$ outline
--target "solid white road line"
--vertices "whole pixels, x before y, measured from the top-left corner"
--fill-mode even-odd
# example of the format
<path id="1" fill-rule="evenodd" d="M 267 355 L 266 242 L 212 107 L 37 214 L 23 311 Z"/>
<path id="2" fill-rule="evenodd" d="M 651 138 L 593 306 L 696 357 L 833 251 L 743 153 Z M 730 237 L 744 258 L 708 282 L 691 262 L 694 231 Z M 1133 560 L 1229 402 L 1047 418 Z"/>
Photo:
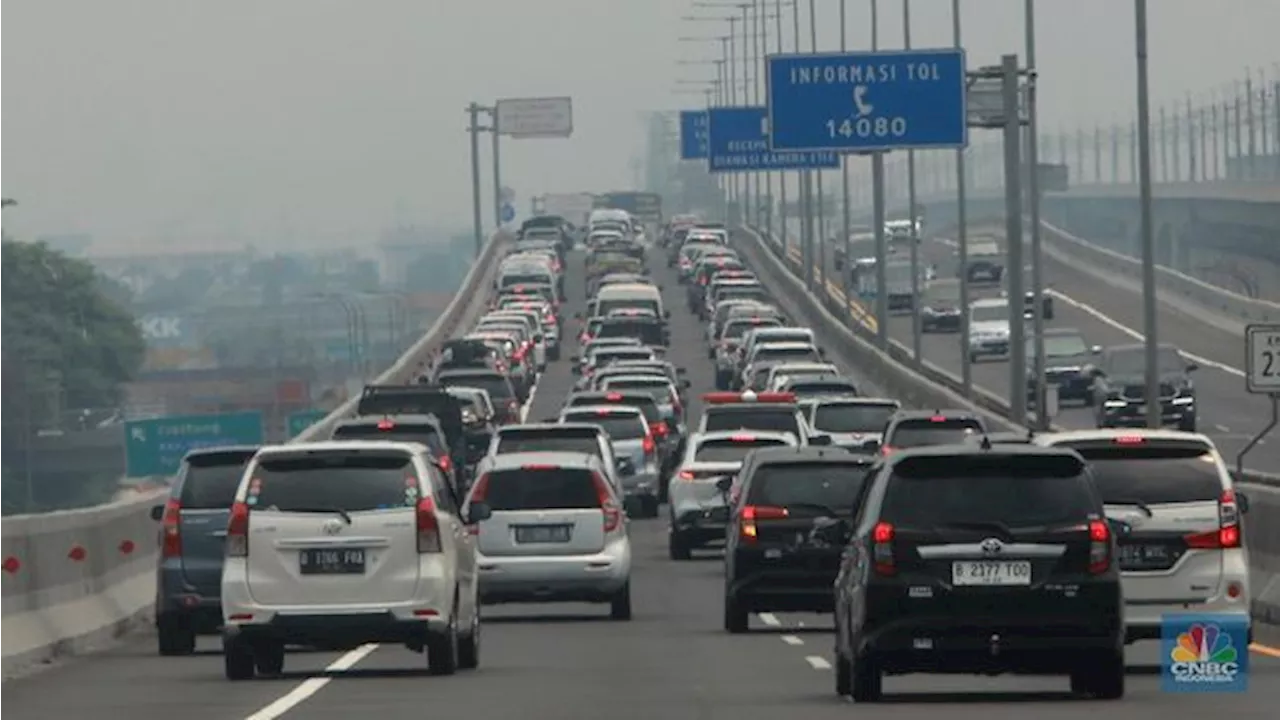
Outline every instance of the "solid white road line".
<path id="1" fill-rule="evenodd" d="M 777 627 L 781 626 L 780 620 L 774 615 L 768 612 L 764 612 L 757 615 L 764 624 L 773 627 Z"/>
<path id="2" fill-rule="evenodd" d="M 289 692 L 255 713 L 247 716 L 246 720 L 274 720 L 302 703 L 332 681 L 333 677 L 313 677 L 302 682 Z M 343 672 L 350 669 L 378 648 L 379 644 L 366 644 L 345 654 L 326 667 L 322 672 L 329 673 Z"/>
<path id="3" fill-rule="evenodd" d="M 830 670 L 832 667 L 830 663 L 825 659 L 823 657 L 810 655 L 812 656 L 806 656 L 805 659 L 812 668 L 816 670 Z"/>
<path id="4" fill-rule="evenodd" d="M 793 635 L 782 635 L 781 640 L 788 645 L 795 646 L 803 645 L 803 641 L 800 637 Z"/>

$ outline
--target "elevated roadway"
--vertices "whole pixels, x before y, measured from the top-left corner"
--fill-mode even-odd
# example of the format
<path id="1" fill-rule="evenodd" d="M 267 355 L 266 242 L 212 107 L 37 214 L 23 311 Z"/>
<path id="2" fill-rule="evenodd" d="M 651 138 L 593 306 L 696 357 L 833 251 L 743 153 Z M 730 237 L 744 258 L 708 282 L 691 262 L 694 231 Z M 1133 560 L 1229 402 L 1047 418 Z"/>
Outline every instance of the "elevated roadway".
<path id="1" fill-rule="evenodd" d="M 367 646 L 350 653 L 290 653 L 284 679 L 228 684 L 222 677 L 222 662 L 215 643 L 204 643 L 205 652 L 189 658 L 158 658 L 152 637 L 139 635 L 105 652 L 5 684 L 14 718 L 93 717 L 98 720 L 142 720 L 180 716 L 189 720 L 268 719 L 282 716 L 329 719 L 369 716 L 395 720 L 433 716 L 559 720 L 596 717 L 719 720 L 774 720 L 780 716 L 843 719 L 854 710 L 833 694 L 831 621 L 816 615 L 763 614 L 752 618 L 752 633 L 733 637 L 722 629 L 722 564 L 715 552 L 685 563 L 668 560 L 662 520 L 635 520 L 630 523 L 636 561 L 633 579 L 634 619 L 628 623 L 609 621 L 603 606 L 563 605 L 486 607 L 480 670 L 445 678 L 426 677 L 423 657 L 392 646 Z M 1168 695 L 1160 692 L 1154 648 L 1135 645 L 1127 697 L 1113 706 L 1068 701 L 1066 678 L 911 676 L 886 680 L 887 703 L 856 708 L 861 717 L 922 720 L 939 716 L 987 720 L 995 712 L 1032 712 L 1045 720 L 1073 720 L 1102 707 L 1136 720 L 1154 720 L 1178 713 L 1223 713 L 1240 718 L 1274 718 L 1280 699 L 1280 651 L 1257 646 L 1251 658 L 1251 691 L 1241 695 Z M 684 310 L 683 289 L 662 263 L 655 263 L 655 273 L 673 313 L 670 357 L 689 372 L 692 399 L 712 388 L 701 325 Z M 554 414 L 573 383 L 567 360 L 549 365 L 532 399 L 531 418 Z M 569 314 L 584 308 L 581 262 L 569 262 Z M 774 286 L 789 313 L 800 320 L 805 312 L 796 299 Z M 836 349 L 831 356 L 857 378 L 863 371 Z M 690 417 L 701 411 L 694 399 Z"/>

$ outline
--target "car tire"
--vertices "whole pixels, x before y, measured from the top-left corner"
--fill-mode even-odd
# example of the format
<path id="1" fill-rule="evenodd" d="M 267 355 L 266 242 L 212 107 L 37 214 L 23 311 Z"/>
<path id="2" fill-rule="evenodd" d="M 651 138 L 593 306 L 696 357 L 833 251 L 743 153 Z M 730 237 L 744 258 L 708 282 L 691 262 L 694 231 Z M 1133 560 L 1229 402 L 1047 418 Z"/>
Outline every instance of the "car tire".
<path id="1" fill-rule="evenodd" d="M 642 517 L 650 519 L 659 517 L 660 513 L 659 509 L 660 505 L 659 498 L 655 496 L 644 496 L 640 498 L 641 514 Z"/>
<path id="2" fill-rule="evenodd" d="M 742 634 L 747 632 L 749 628 L 749 613 L 741 607 L 737 600 L 727 592 L 724 599 L 724 629 L 731 634 Z"/>
<path id="3" fill-rule="evenodd" d="M 266 642 L 253 647 L 254 666 L 258 675 L 263 676 L 279 676 L 283 671 L 285 663 L 285 645 L 281 642 Z"/>
<path id="4" fill-rule="evenodd" d="M 692 559 L 691 551 L 692 549 L 679 532 L 673 530 L 668 532 L 668 538 L 669 558 L 674 561 L 686 561 Z"/>
<path id="5" fill-rule="evenodd" d="M 625 585 L 614 594 L 610 601 L 610 619 L 617 621 L 631 621 L 632 615 L 630 585 L 629 580 Z"/>
<path id="6" fill-rule="evenodd" d="M 835 682 L 835 691 L 837 696 L 844 697 L 850 696 L 852 692 L 852 664 L 844 654 L 837 650 L 835 654 L 836 663 L 834 668 Z"/>
<path id="7" fill-rule="evenodd" d="M 182 656 L 194 653 L 197 640 L 195 632 L 175 617 L 166 615 L 161 617 L 157 623 L 157 648 L 160 656 Z"/>
<path id="8" fill-rule="evenodd" d="M 429 674 L 437 676 L 455 675 L 459 665 L 459 636 L 456 624 L 456 616 L 451 616 L 447 628 L 443 631 L 433 633 L 427 638 L 426 649 Z"/>
<path id="9" fill-rule="evenodd" d="M 458 649 L 458 664 L 461 669 L 474 669 L 478 667 L 480 662 L 481 634 L 480 603 L 477 597 L 470 629 L 459 638 Z"/>
<path id="10" fill-rule="evenodd" d="M 881 699 L 882 693 L 883 674 L 873 654 L 864 652 L 851 663 L 850 684 L 850 695 L 855 702 L 876 702 Z"/>
<path id="11" fill-rule="evenodd" d="M 561 358 L 561 351 L 559 346 L 548 349 L 547 356 L 550 361 L 559 361 Z"/>
<path id="12" fill-rule="evenodd" d="M 1180 421 L 1179 426 L 1179 430 L 1193 433 L 1197 431 L 1197 423 L 1194 418 L 1189 421 L 1185 420 Z"/>
<path id="13" fill-rule="evenodd" d="M 1072 672 L 1070 681 L 1072 693 L 1088 695 L 1100 700 L 1114 700 L 1121 699 L 1125 693 L 1126 675 L 1123 651 L 1108 651 L 1087 664 Z"/>
<path id="14" fill-rule="evenodd" d="M 715 349 L 716 348 L 712 347 L 708 348 L 707 355 L 708 359 L 715 360 Z"/>
<path id="15" fill-rule="evenodd" d="M 238 639 L 232 640 L 224 639 L 223 644 L 224 666 L 224 672 L 226 679 L 233 681 L 251 680 L 255 675 L 255 660 L 253 649 L 243 640 Z"/>

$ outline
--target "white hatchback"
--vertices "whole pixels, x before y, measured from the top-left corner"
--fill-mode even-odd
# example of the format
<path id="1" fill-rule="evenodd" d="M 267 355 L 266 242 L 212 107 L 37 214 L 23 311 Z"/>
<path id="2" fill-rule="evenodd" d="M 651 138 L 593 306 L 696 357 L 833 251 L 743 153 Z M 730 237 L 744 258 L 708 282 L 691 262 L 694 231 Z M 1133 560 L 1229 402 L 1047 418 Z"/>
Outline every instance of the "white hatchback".
<path id="1" fill-rule="evenodd" d="M 344 651 L 368 643 L 402 643 L 416 652 L 425 650 L 431 674 L 445 675 L 478 665 L 480 633 L 474 539 L 466 527 L 485 517 L 464 518 L 444 473 L 421 444 L 372 441 L 334 441 L 262 448 L 248 464 L 232 505 L 225 541 L 226 557 L 221 583 L 225 674 L 234 681 L 282 672 L 286 645 Z"/>

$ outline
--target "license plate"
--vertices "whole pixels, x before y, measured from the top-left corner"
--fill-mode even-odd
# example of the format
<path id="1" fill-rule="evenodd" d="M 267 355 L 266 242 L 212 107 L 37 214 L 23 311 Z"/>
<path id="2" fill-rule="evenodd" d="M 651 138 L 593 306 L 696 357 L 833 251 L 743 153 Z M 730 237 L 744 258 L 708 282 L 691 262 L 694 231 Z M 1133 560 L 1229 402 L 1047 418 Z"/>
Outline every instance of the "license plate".
<path id="1" fill-rule="evenodd" d="M 342 549 L 305 549 L 300 552 L 300 574 L 305 575 L 323 575 L 364 574 L 366 565 L 365 550 L 361 548 L 346 548 Z"/>
<path id="2" fill-rule="evenodd" d="M 1027 561 L 959 561 L 952 564 L 952 584 L 958 586 L 1024 586 L 1031 584 L 1031 563 Z"/>
<path id="3" fill-rule="evenodd" d="M 515 539 L 517 543 L 527 544 L 566 543 L 570 541 L 570 525 L 542 525 L 540 526 L 516 526 L 515 531 Z"/>
<path id="4" fill-rule="evenodd" d="M 1118 557 L 1121 570 L 1136 570 L 1168 567 L 1174 558 L 1172 557 L 1168 546 L 1155 544 L 1126 544 L 1118 547 Z"/>

